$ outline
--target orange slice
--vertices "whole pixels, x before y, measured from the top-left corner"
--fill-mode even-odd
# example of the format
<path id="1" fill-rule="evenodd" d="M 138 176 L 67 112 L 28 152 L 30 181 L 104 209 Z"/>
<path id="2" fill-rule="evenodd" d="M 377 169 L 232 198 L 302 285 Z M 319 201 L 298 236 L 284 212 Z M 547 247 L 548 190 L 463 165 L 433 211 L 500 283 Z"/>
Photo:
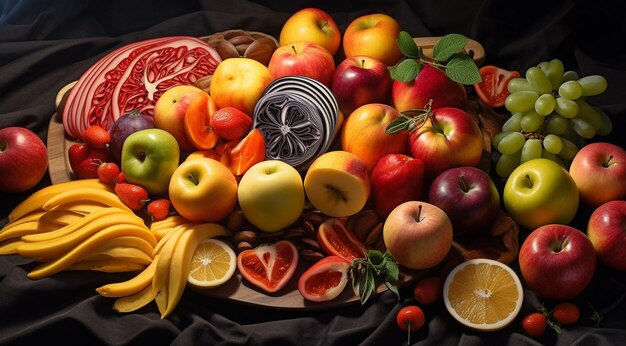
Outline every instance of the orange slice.
<path id="1" fill-rule="evenodd" d="M 233 275 L 236 268 L 236 255 L 229 245 L 223 241 L 212 238 L 204 241 L 198 246 L 194 252 L 192 262 L 191 269 L 187 279 L 187 283 L 199 288 L 209 288 L 216 287 L 228 281 Z"/>
<path id="2" fill-rule="evenodd" d="M 446 279 L 443 292 L 445 305 L 450 314 L 463 325 L 481 331 L 495 331 L 505 327 L 514 320 L 521 308 L 523 300 L 523 289 L 519 277 L 509 266 L 497 261 L 483 258 L 465 261 L 453 269 Z"/>

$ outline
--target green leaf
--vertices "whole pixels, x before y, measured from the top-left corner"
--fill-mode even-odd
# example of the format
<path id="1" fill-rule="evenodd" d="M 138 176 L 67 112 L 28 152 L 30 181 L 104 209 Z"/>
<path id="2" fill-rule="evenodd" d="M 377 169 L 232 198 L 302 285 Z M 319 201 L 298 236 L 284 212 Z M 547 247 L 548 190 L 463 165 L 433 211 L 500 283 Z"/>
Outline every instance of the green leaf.
<path id="1" fill-rule="evenodd" d="M 453 33 L 444 36 L 439 39 L 433 48 L 433 58 L 437 61 L 441 62 L 446 61 L 455 54 L 463 51 L 469 40 L 468 38 L 460 34 Z"/>
<path id="2" fill-rule="evenodd" d="M 400 300 L 400 295 L 398 289 L 395 285 L 388 282 L 385 282 L 386 287 L 395 294 L 398 300 Z"/>
<path id="3" fill-rule="evenodd" d="M 398 281 L 399 277 L 399 268 L 397 264 L 394 260 L 387 260 L 385 263 L 384 276 L 384 280 L 387 282 L 395 284 Z"/>
<path id="4" fill-rule="evenodd" d="M 466 85 L 471 85 L 476 84 L 481 82 L 482 80 L 479 70 L 472 58 L 465 54 L 458 54 L 453 57 L 446 65 L 446 73 L 449 78 L 454 81 Z"/>
<path id="5" fill-rule="evenodd" d="M 378 266 L 382 264 L 385 258 L 382 252 L 373 249 L 369 249 L 367 252 L 367 256 L 369 260 L 374 266 Z"/>
<path id="6" fill-rule="evenodd" d="M 369 298 L 374 291 L 376 285 L 375 280 L 376 276 L 372 267 L 367 267 L 365 270 L 364 276 L 359 285 L 359 290 L 358 290 L 360 298 L 361 304 L 365 304 L 365 303 Z"/>
<path id="7" fill-rule="evenodd" d="M 398 46 L 401 52 L 407 57 L 415 59 L 421 57 L 422 57 L 422 50 L 416 44 L 412 37 L 409 33 L 405 31 L 401 31 L 398 36 L 397 40 Z"/>
<path id="8" fill-rule="evenodd" d="M 391 122 L 387 125 L 385 132 L 387 134 L 392 134 L 397 133 L 404 130 L 412 130 L 416 126 L 416 122 L 414 118 L 402 115 Z"/>
<path id="9" fill-rule="evenodd" d="M 408 58 L 403 60 L 395 66 L 389 66 L 388 69 L 392 78 L 393 79 L 402 82 L 409 82 L 414 80 L 421 69 L 423 63 L 413 59 Z"/>

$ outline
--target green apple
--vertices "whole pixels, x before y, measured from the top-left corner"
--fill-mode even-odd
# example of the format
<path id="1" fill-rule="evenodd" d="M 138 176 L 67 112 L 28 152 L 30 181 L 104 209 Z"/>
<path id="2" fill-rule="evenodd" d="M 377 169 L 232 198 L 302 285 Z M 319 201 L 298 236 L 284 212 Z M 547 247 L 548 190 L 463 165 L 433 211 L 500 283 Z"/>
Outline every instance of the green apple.
<path id="1" fill-rule="evenodd" d="M 283 161 L 275 160 L 265 160 L 254 165 L 246 171 L 239 182 L 238 197 L 240 208 L 248 221 L 263 231 L 268 232 L 274 232 L 283 229 L 298 220 L 304 207 L 305 197 L 302 177 L 296 169 Z"/>
<path id="2" fill-rule="evenodd" d="M 159 195 L 167 193 L 170 180 L 179 163 L 180 152 L 178 143 L 173 135 L 166 131 L 161 129 L 154 128 L 152 129 L 146 129 L 135 132 L 128 136 L 124 142 L 122 149 L 121 164 L 121 169 L 124 174 L 126 181 L 143 186 L 152 195 Z"/>
<path id="3" fill-rule="evenodd" d="M 569 224 L 577 213 L 579 202 L 579 193 L 575 182 L 568 172 L 561 166 L 553 161 L 543 158 L 539 158 L 527 161 L 516 168 L 507 179 L 503 192 L 503 200 L 506 210 L 515 221 L 527 229 L 532 230 L 547 224 Z"/>

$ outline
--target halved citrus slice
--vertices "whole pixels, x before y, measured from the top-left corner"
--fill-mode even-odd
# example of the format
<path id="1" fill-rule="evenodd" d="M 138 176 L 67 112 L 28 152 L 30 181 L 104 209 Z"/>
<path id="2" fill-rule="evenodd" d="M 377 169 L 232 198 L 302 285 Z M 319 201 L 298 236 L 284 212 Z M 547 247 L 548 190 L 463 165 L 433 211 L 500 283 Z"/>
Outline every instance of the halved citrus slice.
<path id="1" fill-rule="evenodd" d="M 218 239 L 211 238 L 205 240 L 198 246 L 194 252 L 190 272 L 187 279 L 188 283 L 196 287 L 203 288 L 210 288 L 218 286 L 229 280 L 233 275 L 236 268 L 236 255 L 229 245 Z"/>
<path id="2" fill-rule="evenodd" d="M 511 268 L 500 262 L 489 259 L 472 259 L 457 265 L 450 273 L 446 279 L 443 292 L 445 305 L 450 314 L 458 321 L 468 327 L 482 331 L 495 331 L 503 328 L 513 321 L 521 309 L 523 298 L 523 290 L 519 277 Z"/>

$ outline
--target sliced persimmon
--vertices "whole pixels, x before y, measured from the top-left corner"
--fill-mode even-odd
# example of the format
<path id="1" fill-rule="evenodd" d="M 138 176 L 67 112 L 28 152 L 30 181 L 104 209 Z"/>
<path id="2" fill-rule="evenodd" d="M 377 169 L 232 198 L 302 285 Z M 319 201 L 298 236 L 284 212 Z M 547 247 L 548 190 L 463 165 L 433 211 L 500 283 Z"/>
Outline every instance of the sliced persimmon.
<path id="1" fill-rule="evenodd" d="M 192 99 L 186 111 L 184 121 L 185 131 L 188 138 L 195 148 L 199 150 L 208 150 L 214 148 L 220 139 L 218 135 L 214 132 L 210 124 L 211 115 L 217 110 L 215 103 L 209 95 L 205 93 L 200 93 Z"/>

